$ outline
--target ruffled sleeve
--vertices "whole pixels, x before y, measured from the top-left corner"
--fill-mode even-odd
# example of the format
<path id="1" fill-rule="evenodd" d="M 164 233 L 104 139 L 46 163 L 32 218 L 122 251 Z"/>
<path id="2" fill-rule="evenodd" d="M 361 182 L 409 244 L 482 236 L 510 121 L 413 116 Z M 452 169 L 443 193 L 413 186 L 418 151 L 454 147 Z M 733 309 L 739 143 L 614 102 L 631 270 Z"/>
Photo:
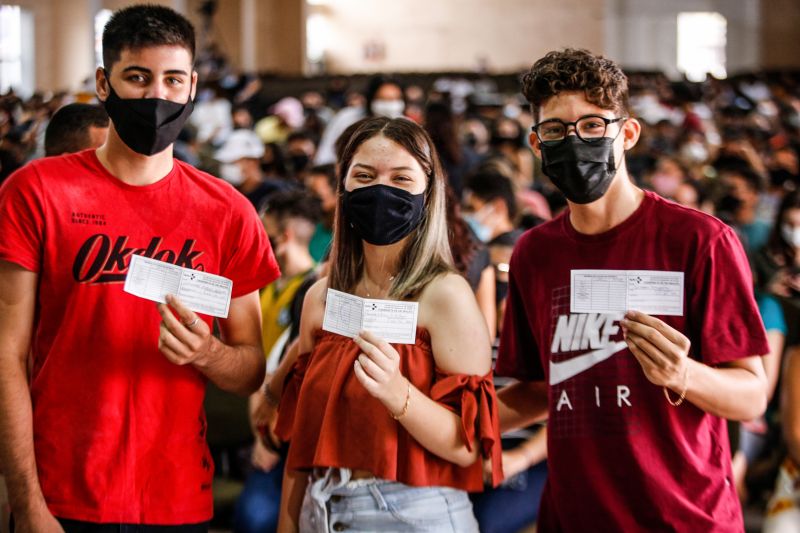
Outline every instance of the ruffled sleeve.
<path id="1" fill-rule="evenodd" d="M 498 486 L 503 479 L 502 468 L 502 450 L 500 438 L 498 409 L 496 395 L 491 372 L 484 376 L 457 374 L 447 374 L 437 370 L 436 380 L 431 390 L 431 398 L 461 415 L 462 435 L 470 452 L 478 434 L 482 456 L 492 461 L 492 486 Z"/>
<path id="2" fill-rule="evenodd" d="M 310 361 L 310 352 L 300 354 L 292 367 L 286 376 L 278 409 L 278 419 L 276 423 L 275 433 L 278 438 L 285 442 L 291 440 L 292 431 L 299 397 L 300 389 L 307 369 Z"/>

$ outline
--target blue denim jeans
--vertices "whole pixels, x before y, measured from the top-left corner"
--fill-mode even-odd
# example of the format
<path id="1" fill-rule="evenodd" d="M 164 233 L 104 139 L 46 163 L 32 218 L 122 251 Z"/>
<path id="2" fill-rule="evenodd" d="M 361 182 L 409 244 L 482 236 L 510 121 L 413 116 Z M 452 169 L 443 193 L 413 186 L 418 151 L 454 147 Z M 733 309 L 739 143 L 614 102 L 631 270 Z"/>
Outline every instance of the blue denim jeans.
<path id="1" fill-rule="evenodd" d="M 404 533 L 408 532 L 431 533 L 479 533 L 478 525 L 473 514 L 471 503 L 465 491 L 444 487 L 412 487 L 396 482 L 378 479 L 351 480 L 351 472 L 347 469 L 325 469 L 317 472 L 312 476 L 306 491 L 300 517 L 299 528 L 303 533 L 358 532 Z"/>

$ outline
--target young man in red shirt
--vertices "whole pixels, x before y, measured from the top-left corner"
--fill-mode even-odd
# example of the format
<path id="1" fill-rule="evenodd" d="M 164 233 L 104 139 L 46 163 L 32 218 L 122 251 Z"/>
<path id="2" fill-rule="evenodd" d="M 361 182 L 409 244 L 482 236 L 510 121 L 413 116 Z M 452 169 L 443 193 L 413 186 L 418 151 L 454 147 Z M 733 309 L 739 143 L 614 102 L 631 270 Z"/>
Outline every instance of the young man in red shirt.
<path id="1" fill-rule="evenodd" d="M 523 381 L 500 392 L 502 430 L 548 418 L 548 478 L 540 510 L 538 531 L 691 531 L 726 532 L 743 530 L 741 511 L 732 481 L 730 453 L 724 418 L 749 420 L 761 414 L 766 404 L 765 376 L 759 356 L 769 351 L 753 297 L 751 273 L 736 234 L 715 218 L 664 200 L 635 186 L 626 169 L 624 153 L 637 143 L 641 126 L 629 113 L 627 78 L 616 63 L 585 51 L 569 49 L 550 53 L 535 63 L 524 79 L 523 91 L 531 104 L 536 124 L 529 138 L 546 174 L 568 199 L 568 212 L 520 237 L 510 264 L 510 287 L 497 371 Z M 584 269 L 682 272 L 684 279 L 681 314 L 653 316 L 637 311 L 571 312 L 571 271 Z"/>
<path id="2" fill-rule="evenodd" d="M 246 395 L 258 389 L 264 376 L 258 291 L 279 275 L 261 222 L 247 200 L 226 183 L 173 159 L 172 144 L 191 111 L 197 82 L 194 61 L 194 30 L 187 20 L 167 7 L 138 5 L 115 12 L 103 32 L 104 66 L 96 71 L 97 92 L 112 122 L 107 141 L 101 148 L 32 162 L 7 179 L 0 192 L 0 365 L 0 453 L 17 532 L 121 531 L 133 526 L 138 531 L 206 531 L 212 514 L 212 463 L 205 439 L 206 423 L 202 405 L 207 378 L 224 389 Z M 214 318 L 191 311 L 175 298 L 158 305 L 122 291 L 131 257 L 135 254 L 231 278 L 233 289 L 228 318 L 219 320 L 222 340 L 211 335 Z M 26 366 L 32 355 L 30 380 Z"/>

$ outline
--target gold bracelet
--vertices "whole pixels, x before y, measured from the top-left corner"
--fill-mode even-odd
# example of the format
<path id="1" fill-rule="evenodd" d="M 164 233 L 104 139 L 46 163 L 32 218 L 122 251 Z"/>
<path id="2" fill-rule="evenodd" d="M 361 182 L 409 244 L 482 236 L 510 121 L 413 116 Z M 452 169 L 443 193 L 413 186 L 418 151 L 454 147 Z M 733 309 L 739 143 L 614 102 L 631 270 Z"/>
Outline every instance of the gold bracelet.
<path id="1" fill-rule="evenodd" d="M 390 412 L 393 419 L 398 420 L 402 419 L 407 413 L 409 408 L 410 402 L 410 398 L 411 384 L 409 380 L 407 380 L 407 395 L 406 399 L 405 404 L 400 414 L 396 415 Z"/>
<path id="2" fill-rule="evenodd" d="M 668 389 L 667 387 L 663 387 L 663 391 L 666 398 L 670 405 L 674 407 L 680 406 L 683 402 L 685 398 L 688 389 L 689 371 L 689 365 L 687 360 L 687 365 L 684 374 L 683 385 L 683 389 L 679 396 L 678 400 L 674 402 L 671 400 Z"/>

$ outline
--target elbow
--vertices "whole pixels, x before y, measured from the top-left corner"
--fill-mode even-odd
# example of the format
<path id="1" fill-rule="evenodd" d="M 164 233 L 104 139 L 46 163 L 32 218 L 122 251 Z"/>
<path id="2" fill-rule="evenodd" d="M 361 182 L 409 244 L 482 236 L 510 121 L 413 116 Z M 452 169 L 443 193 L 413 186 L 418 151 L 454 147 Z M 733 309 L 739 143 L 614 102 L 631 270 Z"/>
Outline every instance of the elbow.
<path id="1" fill-rule="evenodd" d="M 449 460 L 461 468 L 467 468 L 473 465 L 479 459 L 479 452 L 477 444 L 472 446 L 472 452 L 466 446 L 462 446 Z"/>

